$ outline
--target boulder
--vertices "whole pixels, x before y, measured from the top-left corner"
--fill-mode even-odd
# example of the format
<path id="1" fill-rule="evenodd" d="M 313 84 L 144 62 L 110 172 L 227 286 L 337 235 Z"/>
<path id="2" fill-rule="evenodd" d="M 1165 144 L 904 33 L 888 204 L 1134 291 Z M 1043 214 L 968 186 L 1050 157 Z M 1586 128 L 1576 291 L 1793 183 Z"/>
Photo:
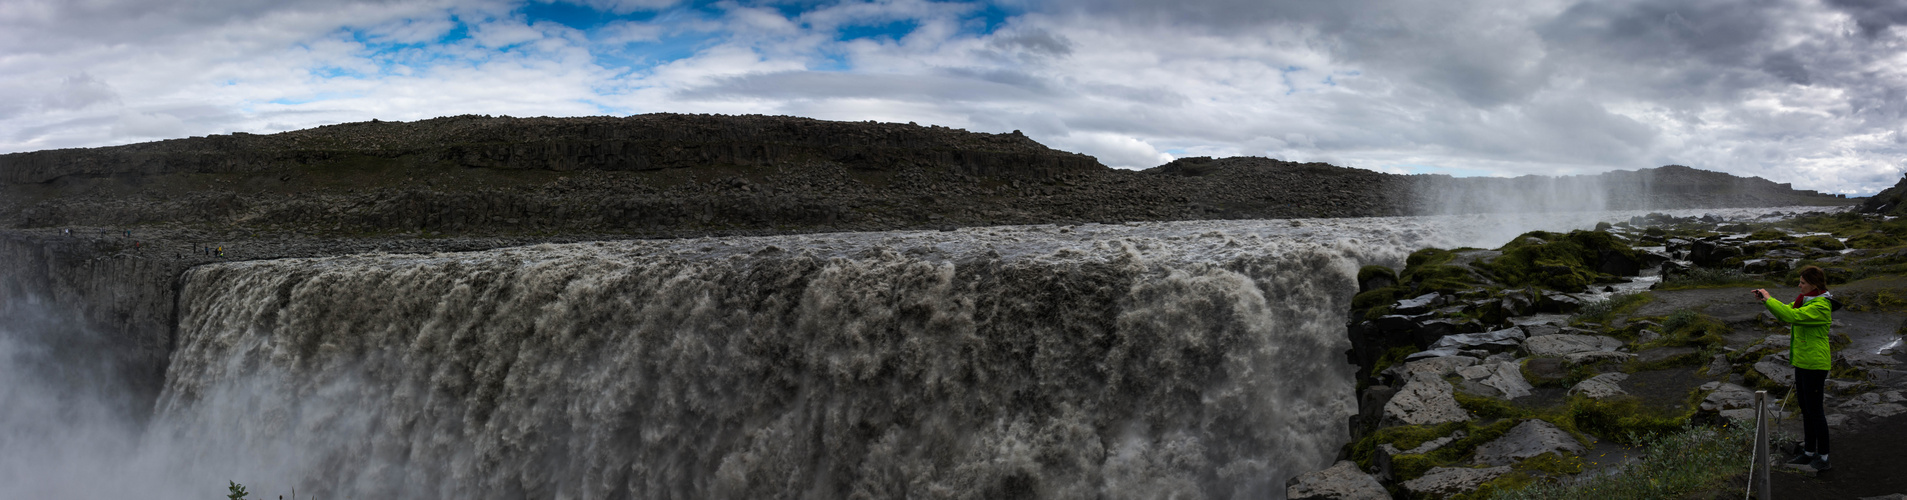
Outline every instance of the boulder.
<path id="1" fill-rule="evenodd" d="M 1733 365 L 1729 362 L 1726 354 L 1716 354 L 1711 360 L 1707 368 L 1707 375 L 1713 377 L 1723 376 L 1731 373 L 1733 369 Z"/>
<path id="2" fill-rule="evenodd" d="M 1790 346 L 1790 336 L 1786 334 L 1779 334 L 1777 335 L 1769 335 L 1762 340 L 1750 346 L 1746 347 L 1742 353 L 1745 356 L 1751 356 L 1766 353 L 1780 352 L 1784 353 L 1788 351 Z M 1771 315 L 1768 319 L 1772 320 Z M 1763 314 L 1767 314 L 1764 310 Z"/>
<path id="3" fill-rule="evenodd" d="M 1543 324 L 1539 325 L 1527 325 L 1523 327 L 1526 333 L 1526 338 L 1533 337 L 1558 334 L 1562 333 L 1563 327 L 1555 324 Z"/>
<path id="4" fill-rule="evenodd" d="M 1752 408 L 1754 400 L 1754 392 L 1742 386 L 1730 383 L 1711 382 L 1702 386 L 1702 390 L 1710 390 L 1714 391 L 1705 397 L 1700 406 L 1700 410 L 1709 412 L 1746 408 Z"/>
<path id="5" fill-rule="evenodd" d="M 1537 302 L 1533 293 L 1525 290 L 1513 290 L 1505 293 L 1498 301 L 1498 305 L 1506 316 L 1525 316 L 1535 312 Z"/>
<path id="6" fill-rule="evenodd" d="M 1454 397 L 1454 387 L 1440 378 L 1423 375 L 1414 375 L 1385 406 L 1383 420 L 1385 425 L 1431 425 L 1470 420 L 1472 416 L 1458 404 Z"/>
<path id="7" fill-rule="evenodd" d="M 1545 292 L 1537 304 L 1537 311 L 1548 313 L 1573 313 L 1579 310 L 1585 304 L 1583 300 L 1570 294 L 1558 292 Z"/>
<path id="8" fill-rule="evenodd" d="M 1352 433 L 1354 433 L 1353 440 L 1360 438 L 1360 433 L 1375 429 L 1377 424 L 1381 422 L 1383 408 L 1396 393 L 1396 389 L 1386 385 L 1372 385 L 1359 392 L 1358 409 L 1359 413 L 1353 417 Z"/>
<path id="9" fill-rule="evenodd" d="M 1612 248 L 1599 250 L 1597 272 L 1619 276 L 1637 276 L 1645 266 L 1640 260 L 1632 257 L 1626 253 Z"/>
<path id="10" fill-rule="evenodd" d="M 1359 469 L 1354 462 L 1346 460 L 1338 462 L 1331 467 L 1321 470 L 1301 474 L 1287 481 L 1287 498 L 1291 500 L 1309 500 L 1388 499 L 1392 498 L 1384 487 L 1375 478 Z"/>
<path id="11" fill-rule="evenodd" d="M 1470 366 L 1460 369 L 1456 372 L 1465 379 L 1465 383 L 1470 392 L 1503 399 L 1513 399 L 1529 395 L 1534 387 L 1525 380 L 1517 363 L 1509 362 Z"/>
<path id="12" fill-rule="evenodd" d="M 1430 347 L 1436 349 L 1451 347 L 1462 349 L 1479 349 L 1495 353 L 1513 351 L 1519 348 L 1526 335 L 1521 329 L 1512 327 L 1488 332 L 1451 335 L 1441 338 Z"/>
<path id="13" fill-rule="evenodd" d="M 1374 450 L 1372 461 L 1374 466 L 1378 469 L 1375 476 L 1381 480 L 1387 481 L 1393 478 L 1392 465 L 1394 457 L 1402 455 L 1419 455 L 1433 452 L 1445 445 L 1468 436 L 1464 431 L 1456 431 L 1450 435 L 1426 441 L 1409 450 L 1400 450 L 1392 444 L 1381 444 Z"/>
<path id="14" fill-rule="evenodd" d="M 1497 466 L 1509 465 L 1545 453 L 1580 455 L 1586 452 L 1586 448 L 1571 435 L 1546 421 L 1531 419 L 1517 425 L 1500 437 L 1478 447 L 1475 451 L 1475 462 L 1483 464 Z"/>
<path id="15" fill-rule="evenodd" d="M 1614 368 L 1615 366 L 1635 358 L 1635 354 L 1607 351 L 1586 351 L 1569 354 L 1563 358 L 1565 363 L 1572 366 L 1593 365 L 1601 365 L 1604 369 Z"/>
<path id="16" fill-rule="evenodd" d="M 1571 396 L 1580 395 L 1593 399 L 1602 399 L 1627 394 L 1618 384 L 1629 377 L 1625 373 L 1605 373 L 1582 381 L 1568 391 Z"/>
<path id="17" fill-rule="evenodd" d="M 1397 284 L 1395 273 L 1391 269 L 1380 266 L 1368 266 L 1359 272 L 1359 293 L 1393 286 Z"/>
<path id="18" fill-rule="evenodd" d="M 1463 357 L 1462 349 L 1455 347 L 1445 347 L 1420 351 L 1407 355 L 1404 359 L 1405 362 L 1446 357 Z"/>
<path id="19" fill-rule="evenodd" d="M 1764 259 L 1754 259 L 1743 261 L 1743 271 L 1747 273 L 1756 274 L 1761 274 L 1781 272 L 1787 272 L 1791 267 L 1791 260 L 1766 258 Z"/>
<path id="20" fill-rule="evenodd" d="M 1794 368 L 1789 362 L 1788 355 L 1784 352 L 1765 356 L 1752 367 L 1763 376 L 1780 385 L 1789 386 L 1794 385 Z"/>
<path id="21" fill-rule="evenodd" d="M 1433 344 L 1447 336 L 1465 333 L 1480 332 L 1484 330 L 1483 325 L 1475 320 L 1467 317 L 1456 317 L 1452 318 L 1440 318 L 1421 321 L 1418 328 L 1413 332 L 1413 340 L 1419 349 L 1430 349 Z"/>
<path id="22" fill-rule="evenodd" d="M 1568 377 L 1568 369 L 1561 358 L 1527 358 L 1522 361 L 1524 370 L 1528 372 L 1527 380 L 1539 383 L 1559 382 Z"/>
<path id="23" fill-rule="evenodd" d="M 1622 345 L 1622 341 L 1610 337 L 1568 334 L 1558 334 L 1527 338 L 1523 342 L 1524 352 L 1531 356 L 1564 356 L 1575 353 L 1591 351 L 1613 351 Z"/>
<path id="24" fill-rule="evenodd" d="M 1663 253 L 1647 251 L 1639 251 L 1635 253 L 1639 259 L 1642 268 L 1655 268 L 1663 264 L 1672 260 L 1671 256 L 1667 255 Z"/>
<path id="25" fill-rule="evenodd" d="M 1447 302 L 1443 295 L 1433 292 L 1413 298 L 1398 301 L 1393 307 L 1393 311 L 1399 314 L 1410 315 L 1425 313 Z"/>
<path id="26" fill-rule="evenodd" d="M 1509 466 L 1484 468 L 1438 467 L 1430 469 L 1424 476 L 1402 483 L 1403 488 L 1417 496 L 1436 498 L 1458 495 L 1473 491 L 1482 484 L 1508 473 L 1512 470 Z"/>
<path id="27" fill-rule="evenodd" d="M 1837 406 L 1844 412 L 1864 414 L 1874 417 L 1888 417 L 1907 412 L 1907 399 L 1901 391 L 1888 391 L 1886 392 L 1872 392 L 1853 397 Z"/>
<path id="28" fill-rule="evenodd" d="M 1743 256 L 1743 252 L 1740 248 L 1706 240 L 1698 240 L 1692 244 L 1688 259 L 1698 266 L 1707 267 L 1715 267 L 1730 258 Z"/>
<path id="29" fill-rule="evenodd" d="M 1400 367 L 1393 367 L 1395 379 L 1407 381 L 1417 375 L 1428 375 L 1439 378 L 1454 373 L 1459 369 L 1477 364 L 1477 359 L 1464 356 L 1456 356 L 1452 355 L 1408 361 Z"/>

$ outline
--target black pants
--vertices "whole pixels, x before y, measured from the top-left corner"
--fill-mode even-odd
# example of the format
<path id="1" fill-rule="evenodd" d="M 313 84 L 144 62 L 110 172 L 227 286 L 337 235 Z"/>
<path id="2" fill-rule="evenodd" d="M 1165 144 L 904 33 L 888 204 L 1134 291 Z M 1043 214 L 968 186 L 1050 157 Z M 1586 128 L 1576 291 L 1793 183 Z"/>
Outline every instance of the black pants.
<path id="1" fill-rule="evenodd" d="M 1804 432 L 1803 450 L 1817 454 L 1829 454 L 1829 438 L 1828 427 L 1824 410 L 1824 387 L 1829 371 L 1803 369 L 1798 367 L 1794 369 L 1798 401 L 1803 418 Z"/>

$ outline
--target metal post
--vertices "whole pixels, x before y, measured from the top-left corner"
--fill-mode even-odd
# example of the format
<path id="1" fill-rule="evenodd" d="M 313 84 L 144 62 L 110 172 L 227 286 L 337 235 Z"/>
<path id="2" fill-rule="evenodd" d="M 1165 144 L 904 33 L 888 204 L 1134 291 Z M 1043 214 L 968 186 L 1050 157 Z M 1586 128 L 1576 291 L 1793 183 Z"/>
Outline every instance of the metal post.
<path id="1" fill-rule="evenodd" d="M 1754 448 L 1755 463 L 1758 467 L 1755 472 L 1756 476 L 1750 480 L 1759 485 L 1759 493 L 1757 497 L 1761 500 L 1768 500 L 1772 498 L 1769 470 L 1772 463 L 1769 439 L 1769 426 L 1773 423 L 1768 414 L 1768 393 L 1764 390 L 1755 392 L 1756 410 L 1756 432 Z"/>

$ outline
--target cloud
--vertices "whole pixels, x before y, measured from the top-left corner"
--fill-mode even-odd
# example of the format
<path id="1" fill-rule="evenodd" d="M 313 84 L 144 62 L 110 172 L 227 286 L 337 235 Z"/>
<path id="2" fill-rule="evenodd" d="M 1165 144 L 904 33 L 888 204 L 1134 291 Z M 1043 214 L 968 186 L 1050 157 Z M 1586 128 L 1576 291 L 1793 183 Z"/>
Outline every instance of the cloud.
<path id="1" fill-rule="evenodd" d="M 0 8 L 0 94 L 27 97 L 0 101 L 0 152 L 96 145 L 231 130 L 265 132 L 371 118 L 412 119 L 462 113 L 565 116 L 657 112 L 772 113 L 844 120 L 910 121 L 992 132 L 1019 130 L 1048 145 L 1093 155 L 1110 165 L 1143 169 L 1183 155 L 1257 155 L 1404 171 L 1425 168 L 1494 175 L 1597 172 L 1677 163 L 1794 183 L 1803 188 L 1866 194 L 1891 185 L 1907 163 L 1907 82 L 1907 12 L 1898 3 L 1866 0 L 1533 0 L 1459 0 L 1429 4 L 1404 0 L 1001 1 L 847 0 L 814 2 L 630 0 L 323 0 L 168 2 L 15 0 Z M 543 17 L 549 1 L 577 17 Z"/>
<path id="2" fill-rule="evenodd" d="M 119 96 L 111 87 L 83 72 L 63 79 L 60 89 L 44 99 L 44 106 L 51 109 L 72 110 L 83 109 L 96 104 L 118 102 Z"/>

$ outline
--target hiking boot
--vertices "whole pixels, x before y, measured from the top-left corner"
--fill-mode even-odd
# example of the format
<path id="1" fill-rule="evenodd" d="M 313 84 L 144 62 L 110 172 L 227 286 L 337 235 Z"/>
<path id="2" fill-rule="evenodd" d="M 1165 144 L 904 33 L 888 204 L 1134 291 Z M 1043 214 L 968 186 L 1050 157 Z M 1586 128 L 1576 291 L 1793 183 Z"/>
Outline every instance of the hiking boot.
<path id="1" fill-rule="evenodd" d="M 1831 467 L 1829 460 L 1824 457 L 1814 457 L 1812 461 L 1807 465 L 1816 471 L 1828 471 Z"/>
<path id="2" fill-rule="evenodd" d="M 1810 464 L 1814 461 L 1816 457 L 1805 453 L 1801 453 L 1786 461 L 1785 464 L 1792 466 L 1805 466 Z"/>

